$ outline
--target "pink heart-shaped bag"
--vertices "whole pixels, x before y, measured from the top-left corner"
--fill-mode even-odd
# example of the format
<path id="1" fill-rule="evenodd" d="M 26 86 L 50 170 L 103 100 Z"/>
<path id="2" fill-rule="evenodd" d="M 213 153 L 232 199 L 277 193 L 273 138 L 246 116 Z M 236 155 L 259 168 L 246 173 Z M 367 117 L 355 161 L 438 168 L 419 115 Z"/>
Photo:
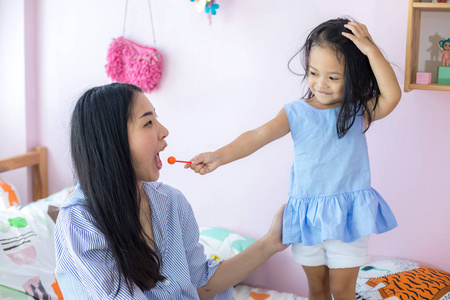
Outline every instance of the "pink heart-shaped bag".
<path id="1" fill-rule="evenodd" d="M 150 92 L 155 88 L 157 88 L 161 76 L 162 66 L 162 56 L 156 49 L 149 47 L 142 46 L 123 37 L 113 39 L 109 47 L 107 57 L 107 63 L 105 66 L 107 75 L 113 80 L 117 82 L 133 84 L 141 88 L 145 92 Z"/>

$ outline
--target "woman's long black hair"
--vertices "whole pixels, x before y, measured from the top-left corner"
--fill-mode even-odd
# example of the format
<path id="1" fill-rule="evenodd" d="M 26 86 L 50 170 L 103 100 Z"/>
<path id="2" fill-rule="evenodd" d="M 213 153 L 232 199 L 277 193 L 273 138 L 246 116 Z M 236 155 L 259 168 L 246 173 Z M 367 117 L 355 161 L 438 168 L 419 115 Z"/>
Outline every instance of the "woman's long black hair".
<path id="1" fill-rule="evenodd" d="M 316 46 L 333 49 L 336 54 L 338 60 L 344 60 L 345 64 L 345 79 L 343 96 L 337 121 L 336 126 L 338 137 L 342 138 L 354 124 L 355 118 L 358 113 L 362 114 L 366 113 L 368 125 L 364 132 L 368 129 L 372 121 L 372 111 L 377 107 L 380 91 L 376 79 L 369 62 L 367 56 L 363 54 L 351 40 L 342 35 L 342 32 L 353 33 L 343 26 L 352 20 L 345 18 L 337 18 L 325 22 L 317 26 L 308 36 L 305 43 L 299 52 L 303 52 L 303 58 L 302 60 L 305 71 L 304 80 L 308 77 L 310 53 L 312 47 Z M 309 88 L 304 98 L 309 99 L 314 96 Z M 368 103 L 375 96 L 375 101 L 373 105 Z"/>
<path id="2" fill-rule="evenodd" d="M 73 112 L 71 123 L 71 149 L 74 168 L 82 189 L 87 199 L 88 210 L 98 223 L 99 229 L 104 233 L 118 270 L 122 276 L 119 280 L 116 296 L 119 290 L 123 279 L 132 294 L 134 283 L 142 290 L 150 290 L 157 282 L 165 279 L 160 272 L 161 264 L 161 259 L 155 244 L 144 232 L 139 216 L 140 206 L 140 197 L 138 189 L 138 183 L 132 163 L 128 140 L 127 125 L 131 116 L 135 97 L 143 91 L 134 85 L 114 83 L 107 85 L 93 88 L 85 92 L 78 101 Z M 111 278 L 111 287 L 117 279 Z M 149 243 L 153 245 L 155 250 L 150 247 Z"/>

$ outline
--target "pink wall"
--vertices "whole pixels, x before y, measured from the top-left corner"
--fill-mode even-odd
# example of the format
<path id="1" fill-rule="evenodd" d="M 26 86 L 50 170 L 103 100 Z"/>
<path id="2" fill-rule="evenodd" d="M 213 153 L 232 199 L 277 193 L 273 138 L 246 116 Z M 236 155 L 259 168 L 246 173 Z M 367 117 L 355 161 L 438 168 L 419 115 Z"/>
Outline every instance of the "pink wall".
<path id="1" fill-rule="evenodd" d="M 20 1 L 0 1 L 0 101 L 0 157 L 8 157 L 27 151 L 27 145 L 26 110 L 27 106 L 26 87 L 26 71 L 27 67 L 25 59 L 25 34 L 26 30 L 24 10 L 25 10 L 25 2 Z M 15 170 L 0 175 L 5 180 L 12 182 L 17 189 L 26 191 L 30 186 L 26 170 Z M 29 201 L 26 193 L 22 193 L 21 201 Z"/>
<path id="2" fill-rule="evenodd" d="M 190 1 L 167 0 L 152 2 L 157 45 L 164 57 L 165 67 L 160 89 L 149 95 L 158 112 L 160 121 L 169 128 L 168 147 L 162 157 L 174 156 L 181 159 L 189 159 L 200 151 L 213 150 L 230 141 L 243 131 L 260 125 L 276 114 L 283 104 L 297 99 L 301 95 L 300 78 L 291 74 L 286 67 L 287 62 L 299 47 L 310 29 L 327 19 L 345 15 L 353 16 L 368 26 L 375 41 L 385 52 L 395 68 L 399 81 L 403 86 L 408 0 L 276 1 L 217 1 L 221 6 L 210 27 L 204 14 L 198 14 Z M 450 271 L 449 247 L 450 159 L 449 122 L 450 96 L 448 92 L 414 91 L 404 94 L 398 108 L 387 118 L 375 123 L 367 134 L 370 149 L 373 185 L 389 203 L 397 216 L 399 227 L 388 233 L 371 238 L 371 251 L 374 259 L 397 257 L 409 259 Z M 55 192 L 73 183 L 69 154 L 68 137 L 70 113 L 75 100 L 86 87 L 110 82 L 104 71 L 107 47 L 111 39 L 122 34 L 124 4 L 117 1 L 61 1 L 41 0 L 36 8 L 37 63 L 36 86 L 36 116 L 27 114 L 28 118 L 35 118 L 39 131 L 39 144 L 49 147 L 49 192 Z M 292 162 L 292 142 L 288 136 L 245 159 L 224 167 L 207 176 L 199 176 L 185 170 L 180 166 L 163 166 L 161 180 L 179 188 L 191 202 L 200 226 L 221 226 L 258 238 L 265 233 L 277 208 L 287 200 L 289 170 Z M 292 263 L 289 250 L 275 256 L 249 278 L 246 282 L 305 295 L 307 291 L 306 280 L 300 266 Z M 146 1 L 130 1 L 126 36 L 142 44 L 153 45 Z"/>

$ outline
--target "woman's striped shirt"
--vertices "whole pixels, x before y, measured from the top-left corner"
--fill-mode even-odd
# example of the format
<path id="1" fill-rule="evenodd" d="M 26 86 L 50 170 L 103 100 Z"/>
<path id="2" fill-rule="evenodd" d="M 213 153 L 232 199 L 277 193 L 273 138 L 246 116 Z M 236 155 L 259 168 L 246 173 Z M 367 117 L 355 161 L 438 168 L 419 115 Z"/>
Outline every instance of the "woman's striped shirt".
<path id="1" fill-rule="evenodd" d="M 142 183 L 150 201 L 155 242 L 161 254 L 162 260 L 162 275 L 166 277 L 165 281 L 157 283 L 155 287 L 148 291 L 141 291 L 136 285 L 132 296 L 123 280 L 118 295 L 115 296 L 120 275 L 117 269 L 104 235 L 98 228 L 92 216 L 87 210 L 85 197 L 79 185 L 61 207 L 55 229 L 56 275 L 58 282 L 63 294 L 66 299 L 183 299 L 198 299 L 197 288 L 204 286 L 213 275 L 220 263 L 206 258 L 203 247 L 199 242 L 199 230 L 191 206 L 180 191 L 167 185 L 157 182 Z M 217 295 L 212 299 L 232 299 L 232 288 Z"/>

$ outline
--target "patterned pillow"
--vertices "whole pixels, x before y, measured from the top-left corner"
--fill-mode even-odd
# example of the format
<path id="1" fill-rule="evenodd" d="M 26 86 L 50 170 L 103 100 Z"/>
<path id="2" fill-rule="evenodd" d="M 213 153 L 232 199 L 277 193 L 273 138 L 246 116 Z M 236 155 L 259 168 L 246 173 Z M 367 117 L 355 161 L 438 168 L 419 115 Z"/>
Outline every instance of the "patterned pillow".
<path id="1" fill-rule="evenodd" d="M 55 262 L 53 232 L 55 223 L 53 214 L 69 194 L 72 188 L 67 188 L 44 199 L 19 207 L 14 206 L 0 211 L 0 299 L 16 300 L 29 299 L 63 299 L 62 295 L 54 275 Z"/>
<path id="2" fill-rule="evenodd" d="M 232 231 L 224 228 L 216 227 L 200 227 L 200 237 L 199 241 L 204 247 L 204 251 L 207 257 L 211 257 L 215 260 L 227 259 L 237 254 L 242 251 L 251 244 L 256 241 L 254 239 Z"/>
<path id="3" fill-rule="evenodd" d="M 427 267 L 412 261 L 396 259 L 386 260 L 362 266 L 360 269 L 356 289 L 357 299 L 373 300 L 388 299 L 417 299 L 450 300 L 450 273 L 430 267 Z"/>
<path id="4" fill-rule="evenodd" d="M 0 209 L 5 209 L 12 206 L 17 205 L 19 205 L 20 201 L 19 196 L 15 187 L 11 184 L 5 181 L 0 178 Z"/>

